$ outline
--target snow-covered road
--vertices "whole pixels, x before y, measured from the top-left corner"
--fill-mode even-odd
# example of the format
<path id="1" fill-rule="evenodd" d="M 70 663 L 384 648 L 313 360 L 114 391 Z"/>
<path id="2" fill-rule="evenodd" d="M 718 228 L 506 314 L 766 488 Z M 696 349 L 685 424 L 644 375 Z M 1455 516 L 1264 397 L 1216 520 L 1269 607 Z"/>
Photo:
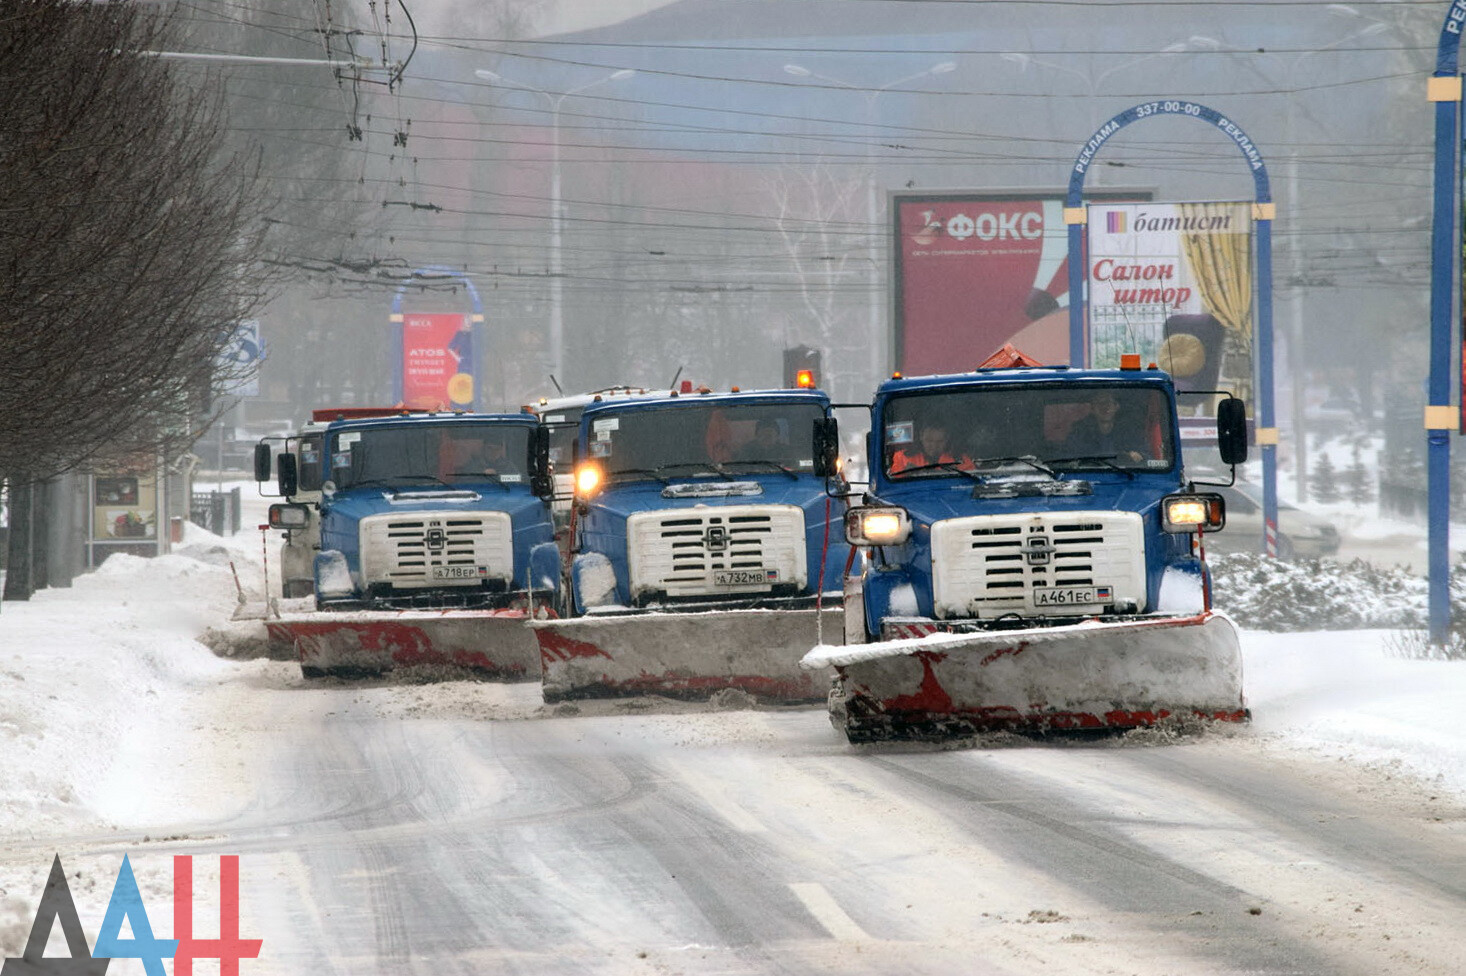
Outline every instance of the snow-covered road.
<path id="1" fill-rule="evenodd" d="M 382 973 L 1112 973 L 1453 973 L 1466 946 L 1456 924 L 1466 907 L 1462 823 L 1411 790 L 1359 791 L 1368 781 L 1280 756 L 1241 736 L 1151 747 L 1002 745 L 971 751 L 852 751 L 839 743 L 818 711 L 746 712 L 729 715 L 582 717 L 506 723 L 394 718 L 347 708 L 319 723 L 293 757 L 271 760 L 288 789 L 281 800 L 225 827 L 213 846 L 241 851 L 264 879 L 251 898 L 273 908 L 256 923 L 270 946 L 271 972 Z M 290 886 L 276 880 L 289 864 Z"/>
<path id="2" fill-rule="evenodd" d="M 575 714 L 541 708 L 536 684 L 305 681 L 289 662 L 219 660 L 191 638 L 233 605 L 230 547 L 202 539 L 181 556 L 114 562 L 76 585 L 0 611 L 0 953 L 14 957 L 23 948 L 53 854 L 63 857 L 87 937 L 94 944 L 124 853 L 137 873 L 155 931 L 170 932 L 172 854 L 195 854 L 199 892 L 213 892 L 219 855 L 241 855 L 241 935 L 264 940 L 260 957 L 242 961 L 240 974 L 691 973 L 1452 974 L 1466 955 L 1466 749 L 1452 711 L 1466 689 L 1466 666 L 1391 657 L 1387 634 L 1244 635 L 1252 726 L 1179 740 L 1152 734 L 1080 744 L 990 738 L 967 749 L 849 748 L 818 709 L 705 712 L 596 703 Z M 115 959 L 110 975 L 142 973 L 139 961 Z"/>
<path id="3" fill-rule="evenodd" d="M 171 853 L 241 854 L 245 935 L 264 939 L 263 955 L 242 973 L 871 973 L 1456 974 L 1466 944 L 1457 922 L 1466 908 L 1466 822 L 1452 800 L 1342 763 L 1316 763 L 1247 732 L 1190 739 L 1041 745 L 999 739 L 959 752 L 906 747 L 854 751 L 841 743 L 819 710 L 602 714 L 483 722 L 470 688 L 300 686 L 281 664 L 255 677 L 253 703 L 219 718 L 242 791 L 182 770 L 168 789 L 215 789 L 216 818 L 153 821 L 113 836 L 9 840 L 5 858 L 44 862 L 58 845 L 72 868 L 103 877 L 124 851 L 138 864 L 165 868 Z M 494 689 L 494 715 L 532 714 L 534 685 Z M 96 924 L 103 904 L 81 914 Z"/>

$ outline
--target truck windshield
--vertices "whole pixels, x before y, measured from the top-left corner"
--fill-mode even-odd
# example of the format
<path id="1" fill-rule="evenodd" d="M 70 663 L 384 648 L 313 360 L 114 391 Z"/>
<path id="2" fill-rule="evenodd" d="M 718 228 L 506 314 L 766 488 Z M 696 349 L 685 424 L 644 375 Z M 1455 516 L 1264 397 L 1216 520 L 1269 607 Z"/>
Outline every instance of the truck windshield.
<path id="1" fill-rule="evenodd" d="M 301 434 L 298 443 L 298 491 L 319 491 L 323 480 L 323 462 L 322 451 L 324 436 L 321 432 Z"/>
<path id="2" fill-rule="evenodd" d="M 553 410 L 540 416 L 541 422 L 549 428 L 549 460 L 563 471 L 568 471 L 572 458 L 574 445 L 578 432 L 578 422 L 584 410 L 583 405 Z"/>
<path id="3" fill-rule="evenodd" d="M 445 485 L 454 486 L 490 483 L 511 484 L 527 481 L 530 430 L 529 426 L 470 422 L 436 423 L 424 421 L 391 426 L 369 427 L 333 432 L 330 436 L 330 476 L 339 489 L 368 484 L 398 487 Z"/>
<path id="4" fill-rule="evenodd" d="M 777 403 L 692 404 L 596 413 L 589 419 L 587 457 L 599 460 L 608 478 L 635 479 L 661 479 L 707 475 L 725 477 L 735 474 L 813 472 L 813 421 L 825 415 L 821 404 L 811 402 Z"/>
<path id="5" fill-rule="evenodd" d="M 1035 471 L 1034 461 L 1052 471 L 1081 469 L 1168 470 L 1174 465 L 1174 419 L 1170 399 L 1163 390 L 1152 386 L 1092 385 L 992 386 L 967 388 L 891 398 L 883 413 L 883 469 L 891 478 L 960 477 L 966 472 L 988 472 L 1007 466 Z"/>

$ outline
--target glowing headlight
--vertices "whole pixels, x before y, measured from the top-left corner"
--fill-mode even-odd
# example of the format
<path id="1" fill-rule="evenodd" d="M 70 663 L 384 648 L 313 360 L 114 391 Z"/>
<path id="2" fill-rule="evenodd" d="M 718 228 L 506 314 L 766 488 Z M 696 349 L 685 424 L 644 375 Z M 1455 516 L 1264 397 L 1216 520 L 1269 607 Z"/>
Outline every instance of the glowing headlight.
<path id="1" fill-rule="evenodd" d="M 1219 530 L 1225 526 L 1225 505 L 1221 496 L 1213 493 L 1167 495 L 1161 502 L 1161 515 L 1162 527 L 1167 531 L 1176 533 Z"/>
<path id="2" fill-rule="evenodd" d="M 902 544 L 909 537 L 911 529 L 909 516 L 904 509 L 896 508 L 858 507 L 850 510 L 846 516 L 846 538 L 853 545 L 881 546 Z"/>
<path id="3" fill-rule="evenodd" d="M 576 471 L 575 480 L 575 491 L 578 496 L 587 498 L 595 494 L 601 482 L 601 473 L 599 468 L 591 463 L 582 466 Z"/>
<path id="4" fill-rule="evenodd" d="M 1196 525 L 1203 524 L 1207 519 L 1207 507 L 1200 499 L 1178 499 L 1168 503 L 1167 514 L 1168 520 L 1176 525 Z"/>

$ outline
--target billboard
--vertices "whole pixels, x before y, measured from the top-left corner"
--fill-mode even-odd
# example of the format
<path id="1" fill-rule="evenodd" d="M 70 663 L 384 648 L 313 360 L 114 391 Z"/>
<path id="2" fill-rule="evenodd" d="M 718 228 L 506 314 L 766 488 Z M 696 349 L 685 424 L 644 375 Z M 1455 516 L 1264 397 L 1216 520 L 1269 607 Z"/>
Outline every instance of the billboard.
<path id="1" fill-rule="evenodd" d="M 1043 363 L 1068 363 L 1067 229 L 1062 218 L 1062 191 L 1014 193 L 893 194 L 895 368 L 909 376 L 972 369 L 1008 342 Z M 1134 190 L 1090 195 L 1095 200 L 1145 200 L 1150 194 Z"/>
<path id="2" fill-rule="evenodd" d="M 216 369 L 219 378 L 216 383 L 218 394 L 242 397 L 254 397 L 260 394 L 258 369 L 265 356 L 259 319 L 240 320 L 232 330 L 219 354 Z"/>
<path id="3" fill-rule="evenodd" d="M 1143 363 L 1154 362 L 1172 374 L 1180 392 L 1225 389 L 1250 401 L 1253 370 L 1254 301 L 1252 204 L 1248 202 L 1089 204 L 1088 212 L 1087 257 L 1089 352 L 1093 367 L 1117 367 L 1123 353 L 1138 353 Z"/>
<path id="4" fill-rule="evenodd" d="M 403 313 L 402 318 L 402 359 L 400 400 L 407 408 L 429 410 L 472 409 L 474 404 L 473 339 L 470 315 L 460 314 L 422 313 Z"/>

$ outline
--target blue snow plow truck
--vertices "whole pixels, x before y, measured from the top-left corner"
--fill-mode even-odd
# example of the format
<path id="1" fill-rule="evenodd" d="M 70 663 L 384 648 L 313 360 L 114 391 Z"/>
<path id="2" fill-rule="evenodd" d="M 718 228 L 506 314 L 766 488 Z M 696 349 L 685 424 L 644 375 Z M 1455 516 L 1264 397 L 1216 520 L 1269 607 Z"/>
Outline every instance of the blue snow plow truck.
<path id="1" fill-rule="evenodd" d="M 498 677 L 537 679 L 537 651 L 524 623 L 531 615 L 550 613 L 559 602 L 559 552 L 553 537 L 547 431 L 533 416 L 364 410 L 328 423 L 309 456 L 287 450 L 277 457 L 279 491 L 288 498 L 313 489 L 321 493 L 314 505 L 284 504 L 271 506 L 271 525 L 288 530 L 319 521 L 319 550 L 314 557 L 315 611 L 288 615 L 266 622 L 273 639 L 295 645 L 306 675 L 381 671 L 409 665 L 461 665 Z"/>
<path id="2" fill-rule="evenodd" d="M 1195 489 L 1182 470 L 1176 391 L 1168 373 L 1134 366 L 1120 369 L 994 368 L 956 375 L 890 379 L 879 387 L 872 406 L 869 491 L 847 515 L 847 538 L 866 552 L 863 571 L 846 577 L 844 646 L 817 646 L 803 661 L 807 668 L 836 670 L 831 717 L 852 741 L 960 735 L 983 731 L 1130 728 L 1174 717 L 1245 721 L 1239 643 L 1231 621 L 1211 609 L 1201 534 L 1224 526 L 1222 496 Z M 1246 459 L 1246 434 L 1243 401 L 1218 394 L 1215 414 L 1223 462 L 1234 465 Z"/>
<path id="3" fill-rule="evenodd" d="M 698 699 L 731 689 L 771 702 L 824 701 L 828 685 L 799 667 L 799 660 L 824 631 L 839 628 L 840 580 L 851 552 L 843 533 L 844 499 L 826 488 L 839 485 L 837 440 L 828 397 L 818 390 L 690 391 L 590 403 L 580 418 L 567 571 L 571 619 L 536 621 L 545 700 L 651 694 Z"/>

